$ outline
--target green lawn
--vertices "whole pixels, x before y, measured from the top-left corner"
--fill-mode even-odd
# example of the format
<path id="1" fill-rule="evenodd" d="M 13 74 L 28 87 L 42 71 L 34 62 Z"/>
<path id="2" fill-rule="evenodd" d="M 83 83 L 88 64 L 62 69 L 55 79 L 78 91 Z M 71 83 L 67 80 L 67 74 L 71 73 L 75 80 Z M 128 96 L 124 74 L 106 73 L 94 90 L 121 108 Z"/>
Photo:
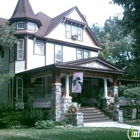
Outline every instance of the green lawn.
<path id="1" fill-rule="evenodd" d="M 4 129 L 0 130 L 0 140 L 128 140 L 127 135 L 127 129 L 113 128 L 96 128 L 76 127 L 75 128 L 63 129 L 51 129 L 53 130 L 41 129 Z"/>

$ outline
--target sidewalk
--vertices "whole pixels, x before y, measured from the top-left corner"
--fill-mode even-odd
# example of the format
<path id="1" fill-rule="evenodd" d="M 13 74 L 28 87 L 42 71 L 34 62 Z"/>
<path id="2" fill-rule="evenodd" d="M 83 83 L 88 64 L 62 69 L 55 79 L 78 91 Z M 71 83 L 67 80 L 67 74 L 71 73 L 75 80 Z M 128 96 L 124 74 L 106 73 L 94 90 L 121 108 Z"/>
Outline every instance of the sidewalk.
<path id="1" fill-rule="evenodd" d="M 132 126 L 135 130 L 136 129 L 140 130 L 140 126 L 134 126 L 126 124 L 115 122 L 101 122 L 97 123 L 84 123 L 84 127 L 112 127 L 121 128 L 130 129 Z"/>

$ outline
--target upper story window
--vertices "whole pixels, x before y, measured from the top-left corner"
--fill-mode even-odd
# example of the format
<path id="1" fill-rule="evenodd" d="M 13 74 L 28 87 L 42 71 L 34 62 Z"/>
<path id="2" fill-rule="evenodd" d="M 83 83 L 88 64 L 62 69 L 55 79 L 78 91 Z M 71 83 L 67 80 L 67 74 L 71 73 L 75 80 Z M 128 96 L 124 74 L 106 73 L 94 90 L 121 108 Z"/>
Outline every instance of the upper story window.
<path id="1" fill-rule="evenodd" d="M 25 22 L 17 22 L 17 29 L 25 29 Z"/>
<path id="2" fill-rule="evenodd" d="M 86 50 L 84 50 L 84 58 L 89 58 L 90 56 L 90 51 Z"/>
<path id="3" fill-rule="evenodd" d="M 88 58 L 90 57 L 90 51 L 81 49 L 77 49 L 77 60 L 78 60 L 85 58 L 83 59 Z"/>
<path id="4" fill-rule="evenodd" d="M 60 62 L 62 62 L 62 46 L 57 44 L 55 44 L 55 63 Z"/>
<path id="5" fill-rule="evenodd" d="M 34 49 L 34 54 L 40 55 L 44 55 L 44 43 L 42 42 L 35 42 Z"/>
<path id="6" fill-rule="evenodd" d="M 32 30 L 34 31 L 35 29 L 35 24 L 31 22 L 28 22 L 27 27 L 27 29 Z"/>
<path id="7" fill-rule="evenodd" d="M 81 49 L 77 49 L 77 60 L 82 59 L 83 59 L 83 50 Z"/>
<path id="8" fill-rule="evenodd" d="M 17 60 L 24 60 L 24 40 L 23 39 L 19 39 L 17 45 Z"/>
<path id="9" fill-rule="evenodd" d="M 74 26 L 75 25 L 66 24 L 66 37 L 69 38 L 73 38 L 71 39 L 82 41 L 83 35 L 83 31 L 82 27 Z"/>

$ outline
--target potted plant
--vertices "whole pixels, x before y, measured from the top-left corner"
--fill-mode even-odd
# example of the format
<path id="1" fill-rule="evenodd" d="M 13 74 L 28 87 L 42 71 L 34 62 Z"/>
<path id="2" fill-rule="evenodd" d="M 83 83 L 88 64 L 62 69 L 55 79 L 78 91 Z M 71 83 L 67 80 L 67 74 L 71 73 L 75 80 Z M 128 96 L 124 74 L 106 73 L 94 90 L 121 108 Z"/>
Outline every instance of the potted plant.
<path id="1" fill-rule="evenodd" d="M 78 112 L 80 110 L 81 104 L 76 103 L 72 103 L 69 108 L 68 111 L 70 113 L 74 113 L 74 114 Z"/>
<path id="2" fill-rule="evenodd" d="M 119 108 L 119 97 L 117 93 L 114 98 L 114 102 L 115 108 Z"/>

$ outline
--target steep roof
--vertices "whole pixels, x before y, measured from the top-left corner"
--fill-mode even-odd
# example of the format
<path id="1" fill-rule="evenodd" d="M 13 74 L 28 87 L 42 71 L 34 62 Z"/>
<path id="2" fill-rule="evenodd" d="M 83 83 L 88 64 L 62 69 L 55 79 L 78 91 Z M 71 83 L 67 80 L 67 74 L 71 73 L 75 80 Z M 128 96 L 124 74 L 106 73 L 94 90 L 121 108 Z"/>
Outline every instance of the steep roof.
<path id="1" fill-rule="evenodd" d="M 19 0 L 13 13 L 12 18 L 11 16 L 10 21 L 14 21 L 20 19 L 25 19 L 23 20 L 27 19 L 35 22 L 39 25 L 37 26 L 41 26 L 41 24 L 40 20 L 37 19 L 36 15 L 35 15 L 31 6 L 29 0 Z"/>

